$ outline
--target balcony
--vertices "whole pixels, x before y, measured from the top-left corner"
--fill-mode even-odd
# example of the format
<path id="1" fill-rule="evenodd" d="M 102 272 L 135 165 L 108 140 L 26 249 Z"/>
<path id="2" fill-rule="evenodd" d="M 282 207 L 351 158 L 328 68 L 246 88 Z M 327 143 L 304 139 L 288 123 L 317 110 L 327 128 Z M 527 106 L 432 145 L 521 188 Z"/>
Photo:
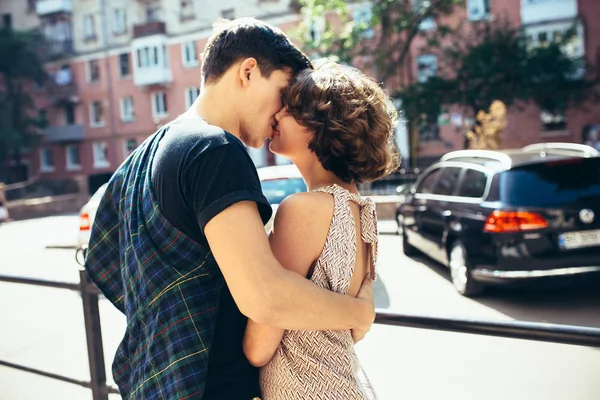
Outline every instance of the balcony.
<path id="1" fill-rule="evenodd" d="M 83 125 L 79 124 L 70 124 L 72 125 L 55 126 L 51 126 L 43 130 L 42 134 L 45 138 L 47 143 L 57 143 L 74 142 L 78 142 L 83 141 L 84 137 L 84 132 Z"/>
<path id="2" fill-rule="evenodd" d="M 154 35 L 135 38 L 132 41 L 132 49 L 134 84 L 138 86 L 166 85 L 172 81 L 172 72 L 169 63 L 167 48 L 167 39 L 166 35 Z"/>
<path id="3" fill-rule="evenodd" d="M 521 17 L 523 25 L 527 25 L 548 22 L 573 19 L 577 16 L 578 11 L 577 0 L 521 0 Z"/>
<path id="4" fill-rule="evenodd" d="M 133 39 L 138 38 L 155 35 L 166 35 L 166 24 L 162 21 L 150 21 L 142 24 L 134 25 L 133 30 Z"/>
<path id="5" fill-rule="evenodd" d="M 71 56 L 75 53 L 73 44 L 72 40 L 68 39 L 69 40 L 64 40 L 56 41 L 48 40 L 45 44 L 45 57 L 50 60 L 55 59 Z"/>
<path id="6" fill-rule="evenodd" d="M 72 13 L 72 0 L 37 0 L 36 5 L 36 12 L 40 17 L 59 13 Z"/>
<path id="7" fill-rule="evenodd" d="M 50 82 L 47 83 L 45 87 L 46 88 L 45 93 L 51 102 L 57 105 L 72 103 L 75 103 L 79 101 L 78 91 L 72 75 L 71 69 L 68 67 L 64 67 L 51 75 Z"/>

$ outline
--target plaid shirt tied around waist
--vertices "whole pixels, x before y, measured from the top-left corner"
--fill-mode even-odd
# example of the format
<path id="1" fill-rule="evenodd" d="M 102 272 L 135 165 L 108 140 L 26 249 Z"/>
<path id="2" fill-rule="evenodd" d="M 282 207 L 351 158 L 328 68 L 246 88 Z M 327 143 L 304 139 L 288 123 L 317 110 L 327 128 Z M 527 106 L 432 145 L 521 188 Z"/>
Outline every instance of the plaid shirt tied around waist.
<path id="1" fill-rule="evenodd" d="M 209 353 L 215 329 L 221 291 L 224 286 L 224 279 L 210 252 L 170 224 L 161 213 L 153 193 L 149 172 L 160 140 L 169 127 L 165 127 L 147 139 L 123 164 L 114 174 L 100 203 L 93 226 L 86 263 L 88 275 L 104 294 L 127 318 L 127 328 L 123 339 L 118 348 L 113 365 L 113 376 L 124 399 L 173 399 L 202 398 L 207 378 Z"/>

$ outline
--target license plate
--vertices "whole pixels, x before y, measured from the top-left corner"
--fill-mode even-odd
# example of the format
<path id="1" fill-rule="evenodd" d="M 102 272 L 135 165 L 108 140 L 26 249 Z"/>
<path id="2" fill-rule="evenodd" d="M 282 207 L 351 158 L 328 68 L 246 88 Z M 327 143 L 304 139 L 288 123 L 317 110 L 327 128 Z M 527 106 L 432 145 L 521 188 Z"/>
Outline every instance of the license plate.
<path id="1" fill-rule="evenodd" d="M 590 231 L 585 231 L 565 233 L 559 235 L 558 241 L 560 248 L 565 249 L 571 249 L 587 247 L 600 246 L 600 230 L 588 230 Z"/>

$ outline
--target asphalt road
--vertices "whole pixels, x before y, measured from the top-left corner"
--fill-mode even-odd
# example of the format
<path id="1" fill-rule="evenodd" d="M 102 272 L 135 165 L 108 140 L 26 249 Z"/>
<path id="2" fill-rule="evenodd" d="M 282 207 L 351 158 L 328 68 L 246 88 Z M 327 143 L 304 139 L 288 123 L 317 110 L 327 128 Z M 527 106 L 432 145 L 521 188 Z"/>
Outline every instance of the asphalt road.
<path id="1" fill-rule="evenodd" d="M 380 399 L 491 399 L 600 400 L 600 380 L 596 377 L 600 367 L 600 349 L 376 325 L 357 349 L 363 365 Z M 469 318 L 504 320 L 514 319 L 600 327 L 600 292 L 595 285 L 567 289 L 543 290 L 491 290 L 481 299 L 473 300 L 462 297 L 454 291 L 444 267 L 423 258 L 408 259 L 402 255 L 400 238 L 386 233 L 394 230 L 393 222 L 381 224 L 379 278 L 375 285 L 376 306 L 390 312 Z M 77 293 L 56 289 L 0 283 L 0 359 L 84 380 L 89 379 L 81 301 Z M 73 258 L 73 250 L 61 248 L 74 243 L 78 220 L 73 215 L 9 223 L 0 227 L 0 274 L 73 282 L 78 282 L 78 267 Z M 82 388 L 0 366 L 0 400 L 59 399 L 91 399 L 90 391 Z M 123 317 L 108 301 L 102 300 L 100 305 L 107 369 L 122 335 L 125 322 Z"/>

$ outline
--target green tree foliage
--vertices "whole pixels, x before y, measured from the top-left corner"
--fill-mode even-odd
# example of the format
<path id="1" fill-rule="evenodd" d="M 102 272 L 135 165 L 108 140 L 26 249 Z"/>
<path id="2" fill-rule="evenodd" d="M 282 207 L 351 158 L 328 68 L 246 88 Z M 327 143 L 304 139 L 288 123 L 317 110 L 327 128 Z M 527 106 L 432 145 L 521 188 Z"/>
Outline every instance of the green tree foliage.
<path id="1" fill-rule="evenodd" d="M 33 84 L 43 85 L 46 75 L 43 65 L 43 40 L 39 34 L 27 32 L 19 32 L 3 28 L 0 32 L 0 94 L 0 172 L 10 157 L 14 157 L 18 162 L 22 148 L 34 145 L 37 140 L 37 130 L 45 123 L 39 118 L 30 94 Z"/>
<path id="2" fill-rule="evenodd" d="M 430 44 L 438 43 L 441 37 L 445 36 L 451 31 L 449 27 L 438 23 L 435 30 L 421 30 L 423 22 L 443 16 L 451 14 L 457 6 L 464 6 L 464 0 L 373 0 L 367 9 L 362 8 L 363 14 L 362 18 L 354 19 L 355 15 L 350 12 L 356 2 L 348 2 L 341 0 L 300 0 L 301 10 L 305 17 L 305 23 L 301 26 L 300 33 L 305 42 L 305 50 L 310 54 L 316 56 L 332 56 L 341 62 L 351 64 L 359 57 L 367 64 L 375 67 L 378 79 L 384 81 L 398 73 L 399 69 L 403 66 L 414 39 L 420 35 L 425 36 Z M 340 18 L 332 23 L 326 21 L 321 34 L 316 37 L 310 34 L 315 22 L 321 20 L 328 12 Z"/>

